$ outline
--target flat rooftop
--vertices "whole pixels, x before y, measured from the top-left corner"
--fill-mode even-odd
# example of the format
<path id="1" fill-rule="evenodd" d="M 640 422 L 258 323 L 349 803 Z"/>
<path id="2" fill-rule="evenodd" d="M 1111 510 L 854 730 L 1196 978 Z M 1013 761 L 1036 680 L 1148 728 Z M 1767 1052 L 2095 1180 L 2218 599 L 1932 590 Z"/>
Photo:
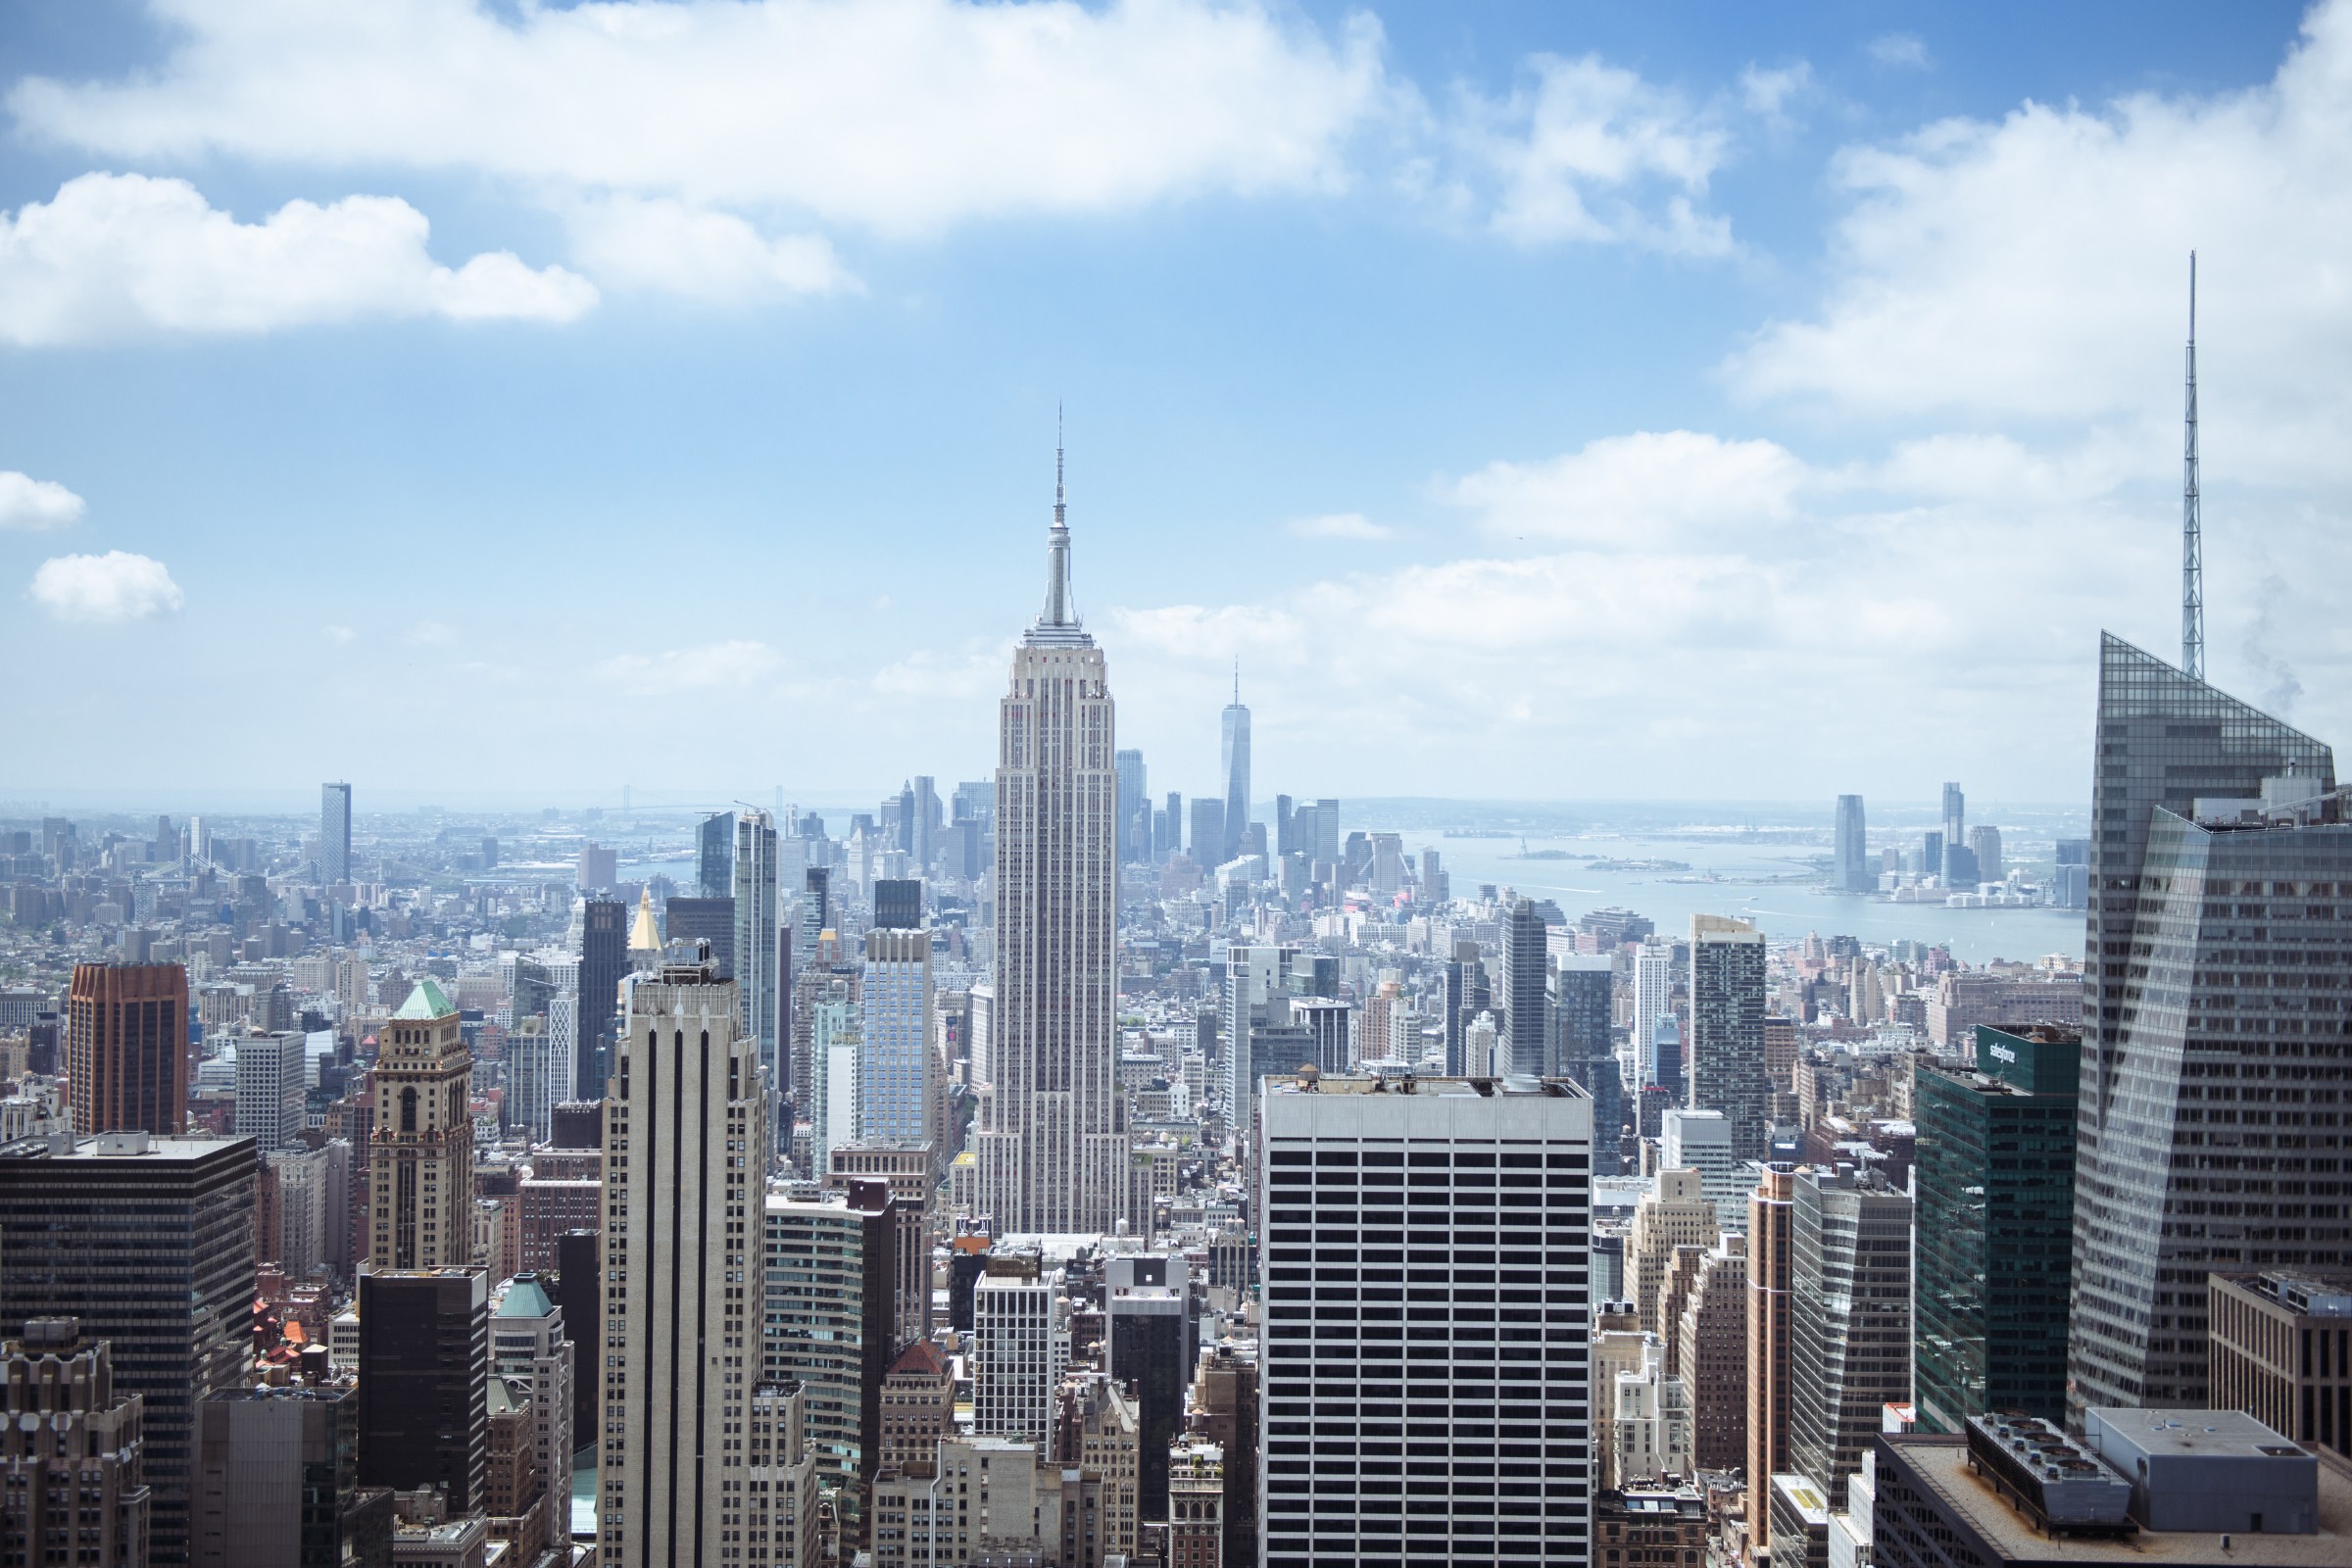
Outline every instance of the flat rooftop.
<path id="1" fill-rule="evenodd" d="M 2208 1532 L 2156 1532 L 2143 1529 L 2124 1537 L 2046 1535 L 1971 1469 L 1964 1439 L 1905 1436 L 1886 1439 L 1947 1508 L 2013 1561 L 2072 1564 L 2170 1563 L 2204 1564 L 2225 1560 L 2216 1535 Z M 2319 1456 L 2319 1528 L 2315 1534 L 2232 1534 L 2226 1560 L 2236 1568 L 2341 1568 L 2352 1563 L 2352 1464 L 2323 1449 L 2308 1449 Z"/>

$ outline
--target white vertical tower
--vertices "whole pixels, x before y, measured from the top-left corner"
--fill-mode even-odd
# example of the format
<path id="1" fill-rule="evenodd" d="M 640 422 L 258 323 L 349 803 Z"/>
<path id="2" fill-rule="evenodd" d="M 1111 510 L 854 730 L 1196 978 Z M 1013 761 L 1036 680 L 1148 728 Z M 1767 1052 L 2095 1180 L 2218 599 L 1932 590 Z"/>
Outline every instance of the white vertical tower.
<path id="1" fill-rule="evenodd" d="M 601 1558 L 615 1568 L 715 1562 L 742 1526 L 747 1460 L 743 1434 L 751 1387 L 760 1374 L 764 1295 L 761 1248 L 768 1098 L 757 1039 L 739 1030 L 737 985 L 701 966 L 669 966 L 634 984 L 605 1110 L 605 1341 L 600 1511 Z"/>
<path id="2" fill-rule="evenodd" d="M 2204 679 L 2204 646 L 2201 519 L 2201 486 L 2194 337 L 2195 323 L 2195 252 L 2189 258 L 2189 326 L 2185 363 L 2184 479 L 2182 532 L 2182 672 L 2196 680 Z"/>
<path id="3" fill-rule="evenodd" d="M 1002 1234 L 1015 1232 L 1107 1233 L 1124 1210 L 1127 1132 L 1116 1083 L 1117 1021 L 1114 1006 L 1116 889 L 1114 714 L 1103 655 L 1081 625 L 1070 593 L 1069 544 L 1058 453 L 1046 603 L 1013 657 L 1008 693 L 1001 704 L 995 856 L 995 1010 L 990 1051 L 992 1086 L 979 1135 L 980 1200 Z"/>

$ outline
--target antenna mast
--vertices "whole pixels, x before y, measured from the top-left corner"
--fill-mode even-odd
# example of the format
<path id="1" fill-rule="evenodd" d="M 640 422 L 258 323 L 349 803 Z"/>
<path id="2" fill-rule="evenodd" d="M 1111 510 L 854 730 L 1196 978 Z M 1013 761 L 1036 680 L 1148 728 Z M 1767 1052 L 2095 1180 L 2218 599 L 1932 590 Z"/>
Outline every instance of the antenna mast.
<path id="1" fill-rule="evenodd" d="M 2195 354 L 2195 252 L 2190 253 L 2189 328 L 2186 352 L 2183 514 L 2182 518 L 2182 671 L 2194 680 L 2204 680 L 2203 582 L 2200 493 L 2201 489 Z"/>

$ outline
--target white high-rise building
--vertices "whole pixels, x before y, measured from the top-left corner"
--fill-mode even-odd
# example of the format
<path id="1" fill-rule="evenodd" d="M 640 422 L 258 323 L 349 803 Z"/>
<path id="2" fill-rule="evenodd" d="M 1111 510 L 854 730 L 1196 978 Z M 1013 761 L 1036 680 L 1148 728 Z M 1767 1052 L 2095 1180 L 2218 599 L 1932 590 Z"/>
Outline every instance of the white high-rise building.
<path id="1" fill-rule="evenodd" d="M 235 1041 L 235 1129 L 237 1136 L 254 1138 L 260 1151 L 266 1152 L 289 1147 L 306 1122 L 306 1035 L 299 1031 L 251 1033 Z"/>
<path id="2" fill-rule="evenodd" d="M 1694 1169 L 1701 1174 L 1703 1196 L 1715 1204 L 1721 1230 L 1744 1234 L 1747 1227 L 1747 1199 L 1756 1184 L 1752 1169 L 1734 1155 L 1731 1125 L 1721 1110 L 1673 1107 L 1662 1111 L 1660 1170 Z"/>
<path id="3" fill-rule="evenodd" d="M 561 1308 L 551 1299 L 539 1275 L 528 1270 L 511 1280 L 497 1296 L 491 1318 L 491 1360 L 494 1373 L 529 1390 L 533 1414 L 535 1458 L 552 1489 L 570 1473 L 574 1449 L 573 1418 L 576 1347 L 566 1334 Z"/>
<path id="4" fill-rule="evenodd" d="M 1640 1087 L 1650 1087 L 1658 1082 L 1654 1045 L 1656 1020 L 1671 1012 L 1674 972 L 1672 945 L 1654 938 L 1642 942 L 1635 954 L 1633 971 L 1631 1036 L 1637 1055 Z"/>
<path id="5" fill-rule="evenodd" d="M 760 1063 L 777 1095 L 788 1092 L 778 1058 L 779 1040 L 778 837 L 772 816 L 762 811 L 744 811 L 738 815 L 734 873 L 735 924 L 735 977 L 739 991 L 740 1030 L 758 1043 Z"/>
<path id="6" fill-rule="evenodd" d="M 931 958 L 931 934 L 928 930 L 875 929 L 867 933 L 860 999 L 862 1014 L 857 1083 L 857 1136 L 864 1141 L 937 1142 L 943 1089 L 933 1039 L 934 991 Z"/>
<path id="7" fill-rule="evenodd" d="M 1261 1104 L 1264 1150 L 1258 1172 L 1266 1332 L 1259 1415 L 1262 1561 L 1271 1564 L 1348 1562 L 1590 1564 L 1592 1399 L 1590 1336 L 1591 1097 L 1571 1081 L 1325 1078 L 1309 1089 L 1270 1078 Z"/>
<path id="8" fill-rule="evenodd" d="M 811 1125 L 811 1177 L 820 1180 L 829 1172 L 831 1152 L 858 1138 L 858 1077 L 860 1035 L 858 1010 L 847 984 L 837 979 L 815 981 L 824 991 L 809 1008 L 809 1035 L 807 1094 Z"/>
<path id="9" fill-rule="evenodd" d="M 1046 604 L 1016 651 L 1000 718 L 1000 761 L 996 776 L 994 978 L 997 1001 L 990 1042 L 991 1093 L 982 1100 L 977 1144 L 981 1207 L 1007 1232 L 1108 1233 L 1125 1210 L 1128 1141 L 1125 1105 L 1116 1078 L 1119 1039 L 1115 1002 L 1115 732 L 1104 657 L 1077 618 L 1070 591 L 1069 538 L 1058 475 Z"/>
<path id="10" fill-rule="evenodd" d="M 720 1545 L 744 1528 L 746 1458 L 742 1438 L 752 1386 L 760 1372 L 764 1271 L 761 1246 L 768 1093 L 756 1039 L 740 1031 L 737 985 L 701 966 L 672 966 L 639 978 L 631 994 L 605 1110 L 605 1306 L 599 1516 L 601 1560 L 620 1568 L 720 1561 Z"/>
<path id="11" fill-rule="evenodd" d="M 1061 1271 L 1042 1269 L 1033 1258 L 996 1259 L 974 1288 L 973 1380 L 975 1431 L 984 1436 L 1018 1438 L 1039 1444 L 1041 1452 L 1049 1451 L 1053 1438 L 1054 1396 L 1070 1359 L 1069 1308 Z"/>

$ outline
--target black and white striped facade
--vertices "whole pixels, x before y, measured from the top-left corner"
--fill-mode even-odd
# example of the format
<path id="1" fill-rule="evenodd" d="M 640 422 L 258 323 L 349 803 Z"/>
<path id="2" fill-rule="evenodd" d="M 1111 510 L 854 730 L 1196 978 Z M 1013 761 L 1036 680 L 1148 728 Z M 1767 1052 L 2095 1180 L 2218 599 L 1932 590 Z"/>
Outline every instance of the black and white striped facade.
<path id="1" fill-rule="evenodd" d="M 1585 1566 L 1591 1562 L 1590 1227 L 1592 1101 L 1582 1087 L 1560 1080 L 1324 1079 L 1313 1085 L 1267 1079 L 1262 1102 L 1264 1156 L 1258 1175 L 1266 1330 L 1260 1427 L 1261 1564 L 1281 1568 L 1346 1561 L 1381 1568 L 1427 1564 Z"/>

